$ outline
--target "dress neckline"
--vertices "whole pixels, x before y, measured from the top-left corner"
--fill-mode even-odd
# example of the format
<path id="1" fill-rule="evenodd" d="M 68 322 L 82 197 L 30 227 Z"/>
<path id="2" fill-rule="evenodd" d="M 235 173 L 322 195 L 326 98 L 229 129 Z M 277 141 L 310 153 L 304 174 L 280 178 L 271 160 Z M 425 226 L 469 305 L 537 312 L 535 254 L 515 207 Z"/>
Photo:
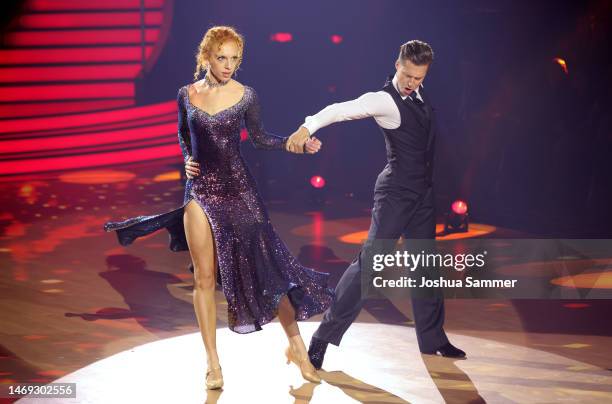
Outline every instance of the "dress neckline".
<path id="1" fill-rule="evenodd" d="M 242 96 L 238 102 L 213 114 L 211 114 L 196 105 L 191 102 L 189 94 L 189 86 L 192 84 L 189 84 L 185 86 L 187 102 L 193 108 L 202 112 L 210 117 L 214 117 L 233 108 L 242 103 L 246 96 L 247 90 L 247 86 L 243 85 L 244 89 Z"/>

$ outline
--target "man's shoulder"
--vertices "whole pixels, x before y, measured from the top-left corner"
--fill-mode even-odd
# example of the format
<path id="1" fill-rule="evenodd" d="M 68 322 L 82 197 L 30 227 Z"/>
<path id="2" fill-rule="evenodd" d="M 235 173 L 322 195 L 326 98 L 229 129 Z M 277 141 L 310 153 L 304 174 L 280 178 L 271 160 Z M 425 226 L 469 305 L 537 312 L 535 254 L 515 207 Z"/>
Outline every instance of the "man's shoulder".
<path id="1" fill-rule="evenodd" d="M 385 102 L 392 101 L 392 97 L 391 96 L 387 91 L 383 90 L 378 90 L 380 91 L 374 91 L 368 92 L 362 95 L 360 98 L 364 100 L 378 102 Z"/>
<path id="2" fill-rule="evenodd" d="M 386 115 L 390 113 L 394 110 L 395 103 L 391 95 L 387 92 L 383 90 L 364 93 L 359 99 L 364 107 L 371 111 L 374 116 L 381 116 Z"/>

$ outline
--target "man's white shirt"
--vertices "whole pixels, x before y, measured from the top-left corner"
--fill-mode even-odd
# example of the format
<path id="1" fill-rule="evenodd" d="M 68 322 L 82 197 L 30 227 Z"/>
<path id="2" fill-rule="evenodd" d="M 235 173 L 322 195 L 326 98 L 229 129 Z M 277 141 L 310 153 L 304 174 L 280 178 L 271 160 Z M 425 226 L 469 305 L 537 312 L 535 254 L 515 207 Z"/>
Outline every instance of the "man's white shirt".
<path id="1" fill-rule="evenodd" d="M 331 104 L 323 109 L 315 115 L 306 117 L 305 121 L 303 125 L 312 135 L 318 130 L 333 123 L 364 118 L 373 117 L 379 126 L 385 129 L 397 129 L 401 124 L 401 117 L 400 112 L 392 97 L 388 92 L 382 90 L 377 92 L 369 92 L 364 94 L 356 99 L 344 102 Z M 397 79 L 394 75 L 392 83 L 397 91 Z M 418 91 L 420 87 L 415 90 L 419 100 L 424 101 Z M 402 96 L 403 100 L 409 96 Z"/>

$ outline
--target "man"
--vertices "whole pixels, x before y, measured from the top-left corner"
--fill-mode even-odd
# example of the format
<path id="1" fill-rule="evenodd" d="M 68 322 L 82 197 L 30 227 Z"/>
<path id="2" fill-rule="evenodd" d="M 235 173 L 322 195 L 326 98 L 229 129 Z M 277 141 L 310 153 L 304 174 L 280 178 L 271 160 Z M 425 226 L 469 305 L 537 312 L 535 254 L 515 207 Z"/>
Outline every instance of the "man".
<path id="1" fill-rule="evenodd" d="M 434 145 L 436 131 L 434 114 L 423 89 L 422 83 L 433 60 L 433 51 L 427 43 L 413 39 L 401 46 L 394 76 L 389 78 L 382 91 L 367 93 L 354 100 L 330 105 L 313 116 L 307 117 L 304 124 L 288 139 L 287 149 L 299 153 L 306 141 L 318 130 L 335 122 L 373 117 L 382 130 L 385 139 L 388 163 L 377 179 L 374 194 L 374 204 L 368 238 L 358 256 L 345 271 L 336 288 L 336 297 L 330 309 L 326 311 L 322 322 L 312 338 L 309 349 L 310 360 L 317 369 L 321 368 L 328 343 L 339 345 L 343 335 L 357 316 L 364 303 L 361 293 L 361 274 L 364 257 L 370 253 L 373 240 L 396 240 L 403 236 L 408 239 L 435 239 L 435 218 L 432 180 Z M 411 298 L 419 348 L 423 354 L 440 354 L 446 357 L 463 358 L 466 353 L 450 344 L 443 329 L 444 317 L 444 302 L 442 298 Z"/>

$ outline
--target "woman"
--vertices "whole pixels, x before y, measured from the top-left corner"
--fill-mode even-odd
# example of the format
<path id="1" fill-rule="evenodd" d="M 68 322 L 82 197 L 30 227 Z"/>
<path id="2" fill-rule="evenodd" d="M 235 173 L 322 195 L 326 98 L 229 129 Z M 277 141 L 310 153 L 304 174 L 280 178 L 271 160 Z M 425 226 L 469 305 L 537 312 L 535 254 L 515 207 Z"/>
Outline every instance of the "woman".
<path id="1" fill-rule="evenodd" d="M 298 366 L 304 378 L 313 382 L 321 382 L 309 359 L 296 320 L 303 320 L 326 310 L 332 302 L 334 292 L 326 286 L 328 275 L 300 265 L 274 231 L 253 179 L 239 151 L 240 125 L 243 119 L 254 145 L 258 148 L 269 150 L 287 150 L 286 139 L 266 133 L 263 129 L 257 95 L 253 89 L 232 79 L 242 60 L 244 38 L 231 27 L 217 26 L 208 30 L 199 46 L 195 81 L 202 70 L 207 71 L 204 78 L 178 90 L 178 138 L 184 156 L 187 179 L 183 206 L 167 213 L 150 216 L 141 216 L 120 222 L 109 222 L 104 226 L 107 231 L 116 230 L 121 245 L 130 244 L 134 239 L 165 227 L 170 232 L 170 248 L 175 251 L 189 249 L 194 268 L 194 307 L 207 355 L 206 385 L 208 389 L 222 388 L 223 380 L 216 344 L 215 282 L 220 284 L 228 303 L 228 327 L 239 334 L 257 331 L 277 315 L 289 340 L 289 346 L 285 352 L 287 359 Z M 316 153 L 321 143 L 313 137 L 304 146 L 306 153 Z"/>

